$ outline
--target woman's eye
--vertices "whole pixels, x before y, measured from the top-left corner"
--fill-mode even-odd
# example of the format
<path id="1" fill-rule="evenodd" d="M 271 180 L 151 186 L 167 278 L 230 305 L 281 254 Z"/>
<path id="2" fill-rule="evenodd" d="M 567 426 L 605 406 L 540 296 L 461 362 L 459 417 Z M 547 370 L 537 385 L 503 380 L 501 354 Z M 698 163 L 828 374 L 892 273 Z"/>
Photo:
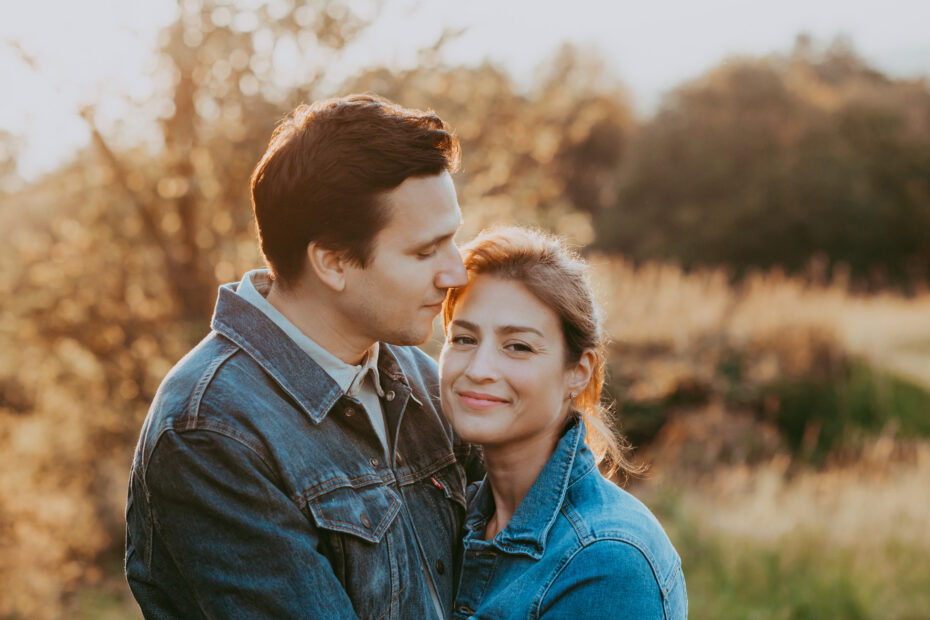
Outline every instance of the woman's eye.
<path id="1" fill-rule="evenodd" d="M 475 343 L 475 339 L 471 336 L 459 335 L 450 338 L 450 343 L 458 345 L 470 345 Z"/>
<path id="2" fill-rule="evenodd" d="M 533 352 L 533 348 L 524 343 L 515 342 L 513 343 L 508 343 L 505 348 L 511 351 L 525 353 L 529 353 Z"/>
<path id="3" fill-rule="evenodd" d="M 437 247 L 434 246 L 426 250 L 421 251 L 417 253 L 418 258 L 424 259 L 429 258 L 433 256 L 437 253 Z"/>

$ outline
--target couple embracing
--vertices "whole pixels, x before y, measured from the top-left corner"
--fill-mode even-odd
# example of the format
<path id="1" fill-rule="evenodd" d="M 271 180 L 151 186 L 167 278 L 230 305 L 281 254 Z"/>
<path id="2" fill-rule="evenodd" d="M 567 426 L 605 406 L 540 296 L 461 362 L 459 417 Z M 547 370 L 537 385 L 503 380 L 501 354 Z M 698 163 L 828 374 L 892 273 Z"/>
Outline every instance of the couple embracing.
<path id="1" fill-rule="evenodd" d="M 401 107 L 374 96 L 356 95 L 300 107 L 278 127 L 252 177 L 251 189 L 259 240 L 269 269 L 249 272 L 238 282 L 220 287 L 210 334 L 176 365 L 160 386 L 145 422 L 132 466 L 127 511 L 126 575 L 146 618 L 685 618 L 688 606 L 679 558 L 661 527 L 645 506 L 601 475 L 599 461 L 623 474 L 634 472 L 601 407 L 605 346 L 583 261 L 551 236 L 518 227 L 483 233 L 460 250 L 453 240 L 462 220 L 451 176 L 458 166 L 459 144 L 447 125 L 436 115 Z M 427 340 L 441 311 L 446 338 L 438 366 L 415 346 Z"/>

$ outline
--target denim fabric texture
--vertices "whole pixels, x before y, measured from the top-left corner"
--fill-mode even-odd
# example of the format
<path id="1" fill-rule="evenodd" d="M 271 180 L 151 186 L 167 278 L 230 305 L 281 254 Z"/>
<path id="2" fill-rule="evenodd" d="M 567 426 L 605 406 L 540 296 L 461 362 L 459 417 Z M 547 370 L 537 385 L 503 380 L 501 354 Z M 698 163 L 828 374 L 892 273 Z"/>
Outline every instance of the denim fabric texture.
<path id="1" fill-rule="evenodd" d="M 268 317 L 235 293 L 235 283 L 221 286 L 210 334 L 175 366 L 160 386 L 146 419 L 133 460 L 127 508 L 126 576 L 146 618 L 432 618 L 436 615 L 427 580 L 427 571 L 446 610 L 452 609 L 454 552 L 464 518 L 466 479 L 482 475 L 479 453 L 458 441 L 441 415 L 435 362 L 416 348 L 381 345 L 379 371 L 392 458 L 386 463 L 383 448 L 359 402 L 347 397 L 335 382 Z"/>
<path id="2" fill-rule="evenodd" d="M 469 488 L 470 503 L 453 617 L 490 619 L 569 618 L 669 619 L 676 620 L 687 618 L 687 595 L 680 559 L 660 524 L 641 502 L 603 477 L 596 466 L 594 456 L 584 442 L 585 424 L 576 417 L 565 432 L 553 454 L 506 527 L 492 540 L 484 541 L 485 527 L 494 510 L 494 500 L 486 480 Z"/>

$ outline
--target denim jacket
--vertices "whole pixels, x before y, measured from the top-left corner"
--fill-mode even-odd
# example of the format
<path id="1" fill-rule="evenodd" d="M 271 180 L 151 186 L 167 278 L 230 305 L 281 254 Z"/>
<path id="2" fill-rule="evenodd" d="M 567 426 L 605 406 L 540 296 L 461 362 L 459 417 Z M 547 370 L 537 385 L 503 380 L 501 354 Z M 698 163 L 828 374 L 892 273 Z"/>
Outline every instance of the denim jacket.
<path id="1" fill-rule="evenodd" d="M 481 475 L 480 456 L 457 440 L 440 414 L 436 364 L 416 348 L 382 345 L 379 360 L 384 412 L 392 448 L 390 463 L 360 403 L 348 397 L 320 367 L 259 310 L 238 296 L 234 284 L 221 286 L 210 334 L 175 366 L 160 386 L 145 422 L 132 465 L 127 508 L 126 574 L 133 593 L 147 618 L 257 617 L 280 618 L 429 618 L 437 616 L 427 579 L 431 579 L 446 614 L 452 608 L 454 551 L 464 517 L 466 478 Z"/>
<path id="2" fill-rule="evenodd" d="M 614 618 L 643 620 L 660 619 L 680 620 L 687 617 L 686 589 L 680 559 L 660 524 L 642 503 L 603 477 L 597 469 L 593 455 L 584 442 L 585 424 L 579 419 L 572 422 L 554 452 L 507 526 L 490 541 L 484 541 L 485 527 L 495 508 L 487 480 L 470 488 L 471 501 L 465 527 L 464 551 L 453 614 L 454 618 Z"/>

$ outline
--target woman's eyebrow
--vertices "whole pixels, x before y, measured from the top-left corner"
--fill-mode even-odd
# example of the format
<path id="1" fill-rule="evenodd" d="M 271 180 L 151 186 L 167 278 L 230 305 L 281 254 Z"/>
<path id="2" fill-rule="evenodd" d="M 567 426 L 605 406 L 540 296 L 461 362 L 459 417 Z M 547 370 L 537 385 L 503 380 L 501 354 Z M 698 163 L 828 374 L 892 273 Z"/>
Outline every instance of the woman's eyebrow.
<path id="1" fill-rule="evenodd" d="M 503 325 L 495 328 L 495 333 L 506 335 L 516 333 L 532 333 L 544 338 L 543 333 L 537 329 L 529 326 L 513 325 Z M 480 332 L 480 328 L 476 324 L 466 320 L 460 319 L 455 319 L 450 323 L 454 326 L 463 328 L 475 332 Z"/>
<path id="2" fill-rule="evenodd" d="M 511 325 L 504 325 L 496 328 L 495 331 L 500 334 L 525 333 L 532 333 L 544 338 L 543 333 L 537 329 L 529 326 Z"/>

